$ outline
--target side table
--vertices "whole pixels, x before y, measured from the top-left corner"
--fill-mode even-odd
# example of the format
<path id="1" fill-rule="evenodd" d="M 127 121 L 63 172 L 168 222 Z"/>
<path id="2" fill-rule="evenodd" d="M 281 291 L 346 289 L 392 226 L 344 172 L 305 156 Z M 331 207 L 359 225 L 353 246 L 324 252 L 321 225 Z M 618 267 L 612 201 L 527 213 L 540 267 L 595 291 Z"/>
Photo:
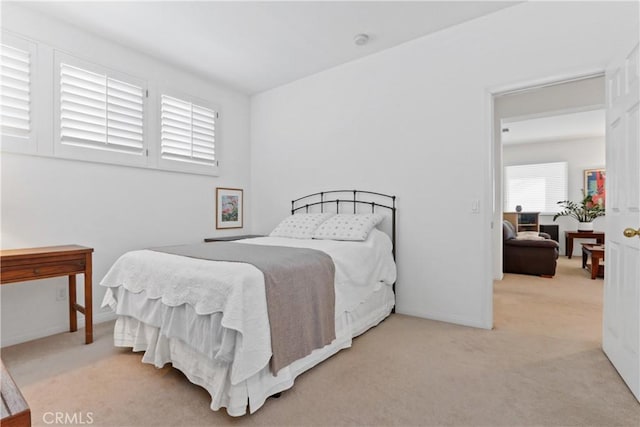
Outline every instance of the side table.
<path id="1" fill-rule="evenodd" d="M 59 246 L 5 250 L 0 250 L 0 284 L 4 285 L 11 283 L 63 276 L 68 276 L 69 296 L 69 312 L 70 332 L 77 332 L 77 311 L 85 315 L 85 344 L 93 343 L 92 312 L 92 256 L 93 248 L 76 245 Z M 84 292 L 85 306 L 76 303 L 76 274 L 84 274 Z"/>
<path id="2" fill-rule="evenodd" d="M 204 242 L 211 242 L 228 241 L 232 241 L 246 239 L 251 238 L 264 237 L 264 235 L 238 235 L 238 236 L 216 237 L 212 237 L 206 238 L 205 237 Z"/>
<path id="3" fill-rule="evenodd" d="M 565 251 L 568 259 L 571 259 L 573 250 L 573 240 L 577 238 L 579 239 L 588 238 L 595 239 L 598 244 L 604 244 L 605 240 L 605 233 L 597 231 L 589 231 L 585 232 L 579 231 L 565 231 Z"/>
<path id="4" fill-rule="evenodd" d="M 598 277 L 604 277 L 604 264 L 600 262 L 604 262 L 605 252 L 604 245 L 600 245 L 588 244 L 582 243 L 582 268 L 590 271 L 591 275 L 591 279 L 594 280 Z M 589 257 L 591 257 L 591 264 L 587 263 Z"/>

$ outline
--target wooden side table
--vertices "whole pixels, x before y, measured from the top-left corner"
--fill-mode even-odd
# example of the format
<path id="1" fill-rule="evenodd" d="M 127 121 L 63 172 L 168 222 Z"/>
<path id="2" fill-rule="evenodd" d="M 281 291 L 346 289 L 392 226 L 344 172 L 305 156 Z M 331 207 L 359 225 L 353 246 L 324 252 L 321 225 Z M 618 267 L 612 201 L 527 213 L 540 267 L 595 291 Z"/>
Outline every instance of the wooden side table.
<path id="1" fill-rule="evenodd" d="M 597 244 L 604 244 L 605 238 L 605 233 L 597 231 L 589 231 L 585 232 L 579 231 L 565 231 L 565 249 L 568 259 L 571 259 L 573 250 L 573 239 L 591 238 L 596 240 Z"/>
<path id="2" fill-rule="evenodd" d="M 85 341 L 87 345 L 93 342 L 92 307 L 92 256 L 93 248 L 76 245 L 59 246 L 6 250 L 0 250 L 0 284 L 4 285 L 11 283 L 63 276 L 68 276 L 69 294 L 69 312 L 70 332 L 77 332 L 77 311 L 85 315 Z M 76 274 L 84 274 L 84 307 L 76 303 Z"/>
<path id="3" fill-rule="evenodd" d="M 585 268 L 590 271 L 591 275 L 591 279 L 594 280 L 598 277 L 604 277 L 604 264 L 600 263 L 604 261 L 605 250 L 603 245 L 598 245 L 588 244 L 582 243 L 582 268 Z M 591 258 L 591 264 L 588 264 L 587 261 L 590 256 Z"/>
<path id="4" fill-rule="evenodd" d="M 264 237 L 264 235 L 238 235 L 238 236 L 216 237 L 205 238 L 203 242 L 209 242 L 228 241 L 232 241 L 246 239 L 251 238 Z"/>

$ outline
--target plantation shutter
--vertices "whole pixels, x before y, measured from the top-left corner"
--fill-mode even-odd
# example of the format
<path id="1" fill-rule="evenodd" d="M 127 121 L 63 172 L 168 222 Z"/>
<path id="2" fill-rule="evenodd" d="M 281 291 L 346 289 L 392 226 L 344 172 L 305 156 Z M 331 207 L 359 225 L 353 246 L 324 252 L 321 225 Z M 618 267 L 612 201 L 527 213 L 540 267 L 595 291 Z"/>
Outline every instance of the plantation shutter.
<path id="1" fill-rule="evenodd" d="M 211 109 L 196 105 L 192 103 L 165 95 L 161 96 L 161 155 L 163 159 L 203 164 L 212 166 L 217 165 L 215 154 L 215 128 L 217 113 Z"/>
<path id="2" fill-rule="evenodd" d="M 31 81 L 31 61 L 30 52 L 2 44 L 0 44 L 0 58 L 1 62 L 0 73 L 1 106 L 0 113 L 0 127 L 2 134 L 25 138 L 30 137 L 31 127 L 31 93 L 30 89 Z"/>
<path id="3" fill-rule="evenodd" d="M 62 144 L 142 155 L 144 149 L 143 132 L 143 118 L 144 92 L 141 87 L 110 78 L 106 75 L 96 73 L 66 64 L 60 63 L 60 139 Z"/>

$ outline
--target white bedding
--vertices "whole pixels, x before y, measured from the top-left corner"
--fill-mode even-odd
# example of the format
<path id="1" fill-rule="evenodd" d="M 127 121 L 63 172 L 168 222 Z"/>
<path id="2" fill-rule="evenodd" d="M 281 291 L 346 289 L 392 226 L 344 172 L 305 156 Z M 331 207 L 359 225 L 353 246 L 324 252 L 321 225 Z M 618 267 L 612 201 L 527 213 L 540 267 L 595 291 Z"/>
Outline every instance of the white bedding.
<path id="1" fill-rule="evenodd" d="M 234 385 L 229 381 L 229 371 L 231 363 L 210 357 L 208 352 L 201 352 L 174 335 L 177 330 L 192 330 L 197 337 L 214 336 L 221 330 L 228 331 L 220 326 L 219 317 L 214 314 L 207 316 L 196 315 L 190 306 L 171 308 L 166 323 L 159 327 L 153 326 L 153 317 L 166 309 L 159 300 L 144 300 L 145 309 L 152 308 L 143 321 L 122 314 L 118 316 L 114 330 L 114 345 L 124 347 L 131 347 L 135 352 L 144 351 L 142 362 L 152 364 L 159 368 L 169 363 L 184 373 L 189 381 L 206 389 L 211 397 L 210 407 L 213 411 L 224 407 L 230 416 L 241 416 L 247 414 L 247 408 L 252 414 L 263 405 L 269 396 L 292 387 L 297 376 L 315 366 L 341 350 L 351 346 L 353 338 L 379 323 L 388 316 L 396 301 L 391 286 L 384 286 L 352 310 L 336 317 L 336 339 L 328 345 L 295 362 L 279 371 L 277 376 L 273 376 L 268 365 L 246 380 Z M 129 301 L 127 305 L 134 308 L 144 298 L 139 294 L 134 294 L 123 291 L 122 298 Z M 214 347 L 224 351 L 225 344 L 215 344 L 213 339 L 203 339 L 205 346 Z"/>
<path id="2" fill-rule="evenodd" d="M 270 334 L 262 273 L 252 265 L 240 263 L 211 261 L 178 256 L 149 250 L 127 252 L 116 261 L 100 284 L 109 288 L 102 304 L 111 306 L 119 316 L 120 327 L 132 328 L 137 321 L 164 336 L 184 353 L 186 348 L 208 359 L 225 365 L 231 385 L 237 385 L 264 374 L 271 356 Z M 377 292 L 395 282 L 396 270 L 391 254 L 391 242 L 387 234 L 374 229 L 365 242 L 354 242 L 267 237 L 243 240 L 238 242 L 250 244 L 303 247 L 321 250 L 331 256 L 336 267 L 336 319 L 342 318 L 343 314 L 353 311 Z M 148 336 L 149 331 L 143 328 L 135 337 Z M 156 360 L 155 365 L 160 366 L 174 360 Z M 131 340 L 122 339 L 119 345 L 131 345 Z M 335 352 L 346 344 L 340 344 Z M 188 311 L 198 315 L 189 316 Z"/>

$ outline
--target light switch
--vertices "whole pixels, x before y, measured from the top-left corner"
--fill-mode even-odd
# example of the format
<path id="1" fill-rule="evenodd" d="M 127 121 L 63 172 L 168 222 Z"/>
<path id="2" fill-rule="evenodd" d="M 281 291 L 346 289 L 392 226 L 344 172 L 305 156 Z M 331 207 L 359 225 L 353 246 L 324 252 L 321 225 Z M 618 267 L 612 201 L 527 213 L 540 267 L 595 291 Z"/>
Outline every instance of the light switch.
<path id="1" fill-rule="evenodd" d="M 472 199 L 471 204 L 471 212 L 475 214 L 478 214 L 480 211 L 480 203 L 479 199 Z"/>

